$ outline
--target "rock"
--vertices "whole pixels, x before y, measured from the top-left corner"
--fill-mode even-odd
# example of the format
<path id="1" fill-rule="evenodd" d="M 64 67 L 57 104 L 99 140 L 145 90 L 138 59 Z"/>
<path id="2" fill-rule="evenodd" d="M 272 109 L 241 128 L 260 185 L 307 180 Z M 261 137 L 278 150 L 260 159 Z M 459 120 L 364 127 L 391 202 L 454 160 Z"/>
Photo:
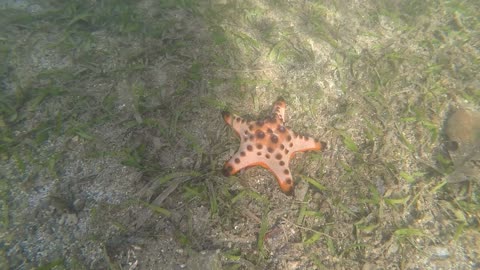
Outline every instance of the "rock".
<path id="1" fill-rule="evenodd" d="M 451 183 L 467 181 L 471 179 L 476 179 L 480 177 L 480 113 L 464 109 L 460 109 L 451 115 L 446 124 L 445 131 L 449 139 L 447 146 L 450 155 L 454 164 L 455 168 L 454 172 L 448 176 L 448 181 Z"/>
<path id="2" fill-rule="evenodd" d="M 80 198 L 76 199 L 73 203 L 73 208 L 77 213 L 83 210 L 83 209 L 85 205 L 85 200 Z"/>
<path id="3" fill-rule="evenodd" d="M 445 259 L 446 258 L 450 257 L 450 253 L 447 247 L 443 247 L 437 246 L 432 249 L 432 256 L 439 258 Z"/>
<path id="4" fill-rule="evenodd" d="M 466 147 L 469 145 L 480 145 L 480 113 L 471 111 L 464 109 L 458 109 L 455 113 L 451 115 L 447 122 L 446 129 L 446 133 L 450 140 L 450 141 L 457 142 L 459 146 L 459 148 Z"/>

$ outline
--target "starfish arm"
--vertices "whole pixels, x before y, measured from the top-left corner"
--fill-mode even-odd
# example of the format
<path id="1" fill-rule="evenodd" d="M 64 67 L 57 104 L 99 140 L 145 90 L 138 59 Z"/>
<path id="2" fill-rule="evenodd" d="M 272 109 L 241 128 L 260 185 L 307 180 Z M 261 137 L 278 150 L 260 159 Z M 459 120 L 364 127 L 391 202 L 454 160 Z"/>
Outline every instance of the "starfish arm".
<path id="1" fill-rule="evenodd" d="M 293 154 L 296 152 L 300 152 L 313 150 L 320 151 L 326 149 L 326 143 L 317 139 L 314 139 L 307 136 L 299 135 L 295 133 L 294 133 L 292 137 L 291 144 L 291 153 Z"/>
<path id="2" fill-rule="evenodd" d="M 222 114 L 224 121 L 230 126 L 234 129 L 237 134 L 237 135 L 241 137 L 248 128 L 248 121 L 236 115 L 226 111 L 225 110 Z"/>
<path id="3" fill-rule="evenodd" d="M 228 161 L 224 164 L 223 173 L 226 176 L 234 175 L 240 170 L 248 167 L 259 166 L 266 168 L 274 175 L 282 191 L 288 195 L 293 195 L 294 187 L 293 179 L 288 165 L 290 160 L 288 155 L 281 155 L 281 151 L 276 151 L 272 153 L 268 153 L 267 151 L 257 150 L 252 151 L 246 148 L 242 148 Z"/>
<path id="4" fill-rule="evenodd" d="M 272 112 L 272 113 L 276 118 L 280 119 L 282 124 L 285 120 L 285 117 L 286 103 L 284 99 L 280 97 L 277 100 L 274 104 L 274 106 Z"/>
<path id="5" fill-rule="evenodd" d="M 294 184 L 292 176 L 289 168 L 289 164 L 290 158 L 286 155 L 279 159 L 275 158 L 269 160 L 266 164 L 268 170 L 270 170 L 275 177 L 282 191 L 287 195 L 293 195 L 294 189 Z"/>
<path id="6" fill-rule="evenodd" d="M 259 159 L 254 152 L 245 148 L 241 147 L 233 156 L 231 159 L 226 162 L 223 168 L 223 174 L 226 176 L 234 175 L 239 171 L 245 168 L 255 166 L 261 166 L 268 169 L 268 166 L 263 159 Z"/>

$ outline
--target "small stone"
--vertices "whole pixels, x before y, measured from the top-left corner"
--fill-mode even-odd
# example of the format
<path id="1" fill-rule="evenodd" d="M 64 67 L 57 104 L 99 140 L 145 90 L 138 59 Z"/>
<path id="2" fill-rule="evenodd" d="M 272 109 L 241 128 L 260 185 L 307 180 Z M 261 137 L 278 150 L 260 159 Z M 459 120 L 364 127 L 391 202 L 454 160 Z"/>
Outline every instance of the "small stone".
<path id="1" fill-rule="evenodd" d="M 78 198 L 80 199 L 76 199 L 73 203 L 73 207 L 76 212 L 78 212 L 82 211 L 85 205 L 85 200 Z"/>
<path id="2" fill-rule="evenodd" d="M 450 255 L 449 250 L 445 247 L 434 247 L 432 251 L 433 253 L 432 255 L 436 257 L 444 259 L 450 257 Z"/>
<path id="3" fill-rule="evenodd" d="M 78 222 L 78 218 L 76 214 L 66 214 L 65 223 L 65 225 L 72 226 L 72 225 L 76 225 Z"/>

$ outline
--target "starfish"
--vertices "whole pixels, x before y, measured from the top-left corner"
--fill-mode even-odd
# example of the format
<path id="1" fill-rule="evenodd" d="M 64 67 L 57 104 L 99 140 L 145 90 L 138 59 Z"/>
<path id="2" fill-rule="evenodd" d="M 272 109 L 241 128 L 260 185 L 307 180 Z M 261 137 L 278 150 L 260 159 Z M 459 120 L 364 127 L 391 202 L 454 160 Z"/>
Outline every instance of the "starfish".
<path id="1" fill-rule="evenodd" d="M 222 112 L 223 118 L 228 125 L 237 133 L 241 140 L 239 148 L 230 160 L 225 163 L 223 170 L 223 175 L 228 176 L 233 175 L 242 169 L 254 166 L 261 166 L 273 173 L 276 178 L 281 190 L 288 195 L 293 195 L 294 189 L 294 185 L 289 167 L 290 161 L 296 152 L 300 152 L 312 150 L 322 150 L 326 148 L 326 142 L 300 135 L 284 125 L 286 103 L 283 98 L 279 98 L 274 104 L 272 115 L 263 120 L 255 121 L 248 121 L 238 116 L 226 111 Z"/>

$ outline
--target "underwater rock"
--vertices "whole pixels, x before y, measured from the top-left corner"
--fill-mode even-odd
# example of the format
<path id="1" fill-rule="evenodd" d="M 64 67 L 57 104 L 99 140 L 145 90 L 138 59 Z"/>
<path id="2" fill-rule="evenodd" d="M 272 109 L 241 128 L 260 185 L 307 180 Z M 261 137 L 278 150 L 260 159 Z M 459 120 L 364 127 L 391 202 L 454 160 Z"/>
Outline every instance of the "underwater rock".
<path id="1" fill-rule="evenodd" d="M 471 111 L 464 109 L 458 109 L 455 113 L 451 115 L 447 122 L 446 129 L 446 133 L 450 140 L 450 141 L 458 143 L 459 147 L 466 147 L 474 145 L 480 145 L 480 113 Z"/>
<path id="2" fill-rule="evenodd" d="M 460 109 L 451 115 L 446 124 L 445 131 L 449 139 L 447 146 L 450 155 L 454 164 L 455 168 L 454 172 L 448 176 L 448 182 L 461 182 L 473 179 L 480 179 L 480 112 L 476 112 L 464 109 Z"/>

